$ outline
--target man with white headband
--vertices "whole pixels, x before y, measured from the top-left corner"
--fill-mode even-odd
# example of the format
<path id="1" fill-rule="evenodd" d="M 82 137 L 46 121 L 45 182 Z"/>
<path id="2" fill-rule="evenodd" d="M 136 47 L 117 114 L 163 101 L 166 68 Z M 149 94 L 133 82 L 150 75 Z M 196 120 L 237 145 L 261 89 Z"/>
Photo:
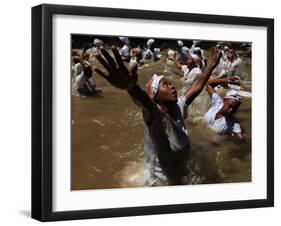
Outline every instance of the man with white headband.
<path id="1" fill-rule="evenodd" d="M 154 74 L 143 90 L 137 83 L 138 78 L 137 67 L 137 63 L 135 63 L 128 69 L 124 64 L 115 46 L 112 50 L 115 60 L 110 55 L 105 49 L 101 49 L 103 56 L 99 55 L 96 56 L 107 72 L 104 72 L 97 68 L 95 70 L 98 74 L 105 78 L 108 82 L 117 88 L 126 90 L 133 100 L 142 110 L 145 127 L 144 144 L 145 168 L 145 182 L 146 186 L 175 185 L 188 183 L 185 180 L 188 175 L 187 164 L 188 155 L 190 150 L 190 141 L 188 131 L 183 121 L 187 116 L 187 108 L 200 93 L 204 87 L 210 76 L 212 71 L 216 66 L 220 57 L 220 53 L 216 52 L 215 56 L 206 72 L 197 80 L 192 85 L 182 96 L 177 97 L 177 92 L 173 84 L 162 75 L 158 75 Z"/>
<path id="2" fill-rule="evenodd" d="M 229 84 L 235 84 L 240 81 L 235 77 L 230 77 L 228 78 L 215 78 L 208 81 L 207 87 L 207 91 L 210 96 L 212 101 L 212 105 L 204 116 L 204 120 L 207 125 L 209 125 L 212 130 L 218 134 L 228 134 L 237 137 L 241 141 L 245 140 L 241 127 L 238 121 L 234 116 L 242 102 L 242 97 L 236 92 L 238 91 L 232 90 L 228 91 L 223 99 L 216 93 L 214 87 L 218 85 Z"/>

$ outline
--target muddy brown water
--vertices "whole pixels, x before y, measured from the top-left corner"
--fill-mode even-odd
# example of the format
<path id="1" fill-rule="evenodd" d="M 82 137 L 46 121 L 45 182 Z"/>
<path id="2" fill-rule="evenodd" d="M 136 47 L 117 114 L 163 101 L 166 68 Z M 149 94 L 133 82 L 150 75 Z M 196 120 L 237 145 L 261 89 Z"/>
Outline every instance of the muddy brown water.
<path id="1" fill-rule="evenodd" d="M 73 92 L 72 99 L 72 123 L 71 140 L 72 144 L 71 165 L 71 190 L 135 187 L 143 186 L 144 155 L 143 150 L 144 126 L 141 110 L 134 104 L 126 92 L 113 87 L 95 73 L 92 80 L 104 94 L 94 97 L 86 97 L 80 96 Z M 190 169 L 189 184 L 227 183 L 232 182 L 247 182 L 251 180 L 251 98 L 244 98 L 243 102 L 238 111 L 237 116 L 243 128 L 247 134 L 246 144 L 238 144 L 232 137 L 216 134 L 204 125 L 202 118 L 210 105 L 210 99 L 204 90 L 189 108 L 189 115 L 185 123 L 189 131 L 192 147 L 190 159 L 188 163 Z M 186 88 L 179 75 L 180 71 L 173 65 L 167 65 L 165 57 L 161 57 L 160 61 L 147 64 L 139 69 L 139 83 L 142 87 L 153 73 L 162 74 L 173 81 L 179 93 L 183 93 Z M 251 59 L 244 59 L 244 63 L 238 72 L 243 79 L 243 85 L 251 89 Z M 225 91 L 220 92 L 222 96 Z M 99 65 L 95 60 L 94 64 Z"/>

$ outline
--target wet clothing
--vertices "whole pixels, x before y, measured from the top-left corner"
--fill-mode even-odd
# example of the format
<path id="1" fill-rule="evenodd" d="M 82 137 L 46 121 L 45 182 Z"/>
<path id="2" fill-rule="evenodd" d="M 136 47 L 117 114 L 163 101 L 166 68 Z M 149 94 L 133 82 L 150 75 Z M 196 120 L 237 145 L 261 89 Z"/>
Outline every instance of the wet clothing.
<path id="1" fill-rule="evenodd" d="M 148 48 L 148 49 L 145 50 L 143 57 L 144 60 L 154 60 L 155 56 L 155 54 L 152 50 Z"/>
<path id="2" fill-rule="evenodd" d="M 190 55 L 190 51 L 187 47 L 183 46 L 183 47 L 179 49 L 178 53 L 179 53 L 177 57 L 177 60 L 181 62 L 184 62 L 185 63 L 188 59 Z"/>
<path id="3" fill-rule="evenodd" d="M 183 77 L 185 81 L 188 85 L 192 85 L 192 83 L 199 77 L 202 72 L 202 70 L 200 68 L 196 67 L 192 68 L 194 69 L 189 70 L 187 66 L 188 65 L 183 65 L 181 68 L 181 69 L 183 72 Z"/>
<path id="4" fill-rule="evenodd" d="M 235 72 L 236 69 L 241 65 L 242 61 L 242 59 L 240 58 L 235 59 L 233 62 L 230 62 L 230 61 L 226 59 L 227 60 L 223 60 L 223 58 L 221 58 L 219 63 L 218 67 L 222 68 L 221 72 L 219 73 L 218 77 L 233 76 Z"/>
<path id="5" fill-rule="evenodd" d="M 126 44 L 124 44 L 120 51 L 120 55 L 123 60 L 128 61 L 130 60 L 130 49 L 128 45 Z"/>
<path id="6" fill-rule="evenodd" d="M 72 68 L 74 77 L 76 78 L 77 76 L 83 72 L 83 68 L 81 64 L 82 63 L 76 63 Z"/>
<path id="7" fill-rule="evenodd" d="M 186 97 L 184 96 L 179 97 L 175 109 L 173 116 L 171 116 L 161 111 L 159 106 L 150 99 L 151 103 L 149 109 L 142 104 L 139 97 L 149 98 L 145 92 L 138 86 L 129 92 L 130 95 L 136 103 L 138 105 L 143 108 L 143 116 L 145 124 L 144 139 L 145 170 L 145 184 L 148 186 L 182 184 L 184 176 L 187 176 L 187 165 L 186 163 L 190 148 L 190 142 L 188 132 L 183 121 L 187 116 L 187 110 Z"/>
<path id="8" fill-rule="evenodd" d="M 237 119 L 233 116 L 226 117 L 222 117 L 217 119 L 215 119 L 217 112 L 222 108 L 223 104 L 223 100 L 217 93 L 213 93 L 212 96 L 212 105 L 205 115 L 204 116 L 204 122 L 208 125 L 209 125 L 212 130 L 218 134 L 226 134 L 233 135 L 233 133 L 241 133 L 242 131 L 240 125 L 237 121 Z"/>
<path id="9" fill-rule="evenodd" d="M 90 68 L 87 71 L 86 69 L 86 73 L 91 74 L 86 76 L 82 66 L 80 63 L 79 63 L 74 66 L 78 65 L 77 66 L 77 67 L 75 75 L 75 87 L 78 92 L 83 95 L 92 95 L 93 91 L 94 93 L 94 88 L 89 81 L 89 77 L 90 77 L 92 72 Z M 88 65 L 88 67 L 91 67 L 89 62 L 87 61 L 85 61 L 86 65 Z M 76 73 L 81 72 L 78 74 Z"/>

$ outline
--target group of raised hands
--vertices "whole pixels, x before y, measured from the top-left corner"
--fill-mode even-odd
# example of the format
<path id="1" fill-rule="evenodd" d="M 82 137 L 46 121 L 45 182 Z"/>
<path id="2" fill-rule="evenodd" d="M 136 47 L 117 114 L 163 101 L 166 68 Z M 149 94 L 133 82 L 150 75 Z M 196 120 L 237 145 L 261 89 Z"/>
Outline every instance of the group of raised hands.
<path id="1" fill-rule="evenodd" d="M 138 77 L 137 68 L 138 70 L 138 63 L 136 62 L 132 63 L 128 68 L 123 61 L 116 46 L 112 46 L 111 50 L 114 56 L 114 59 L 104 47 L 100 48 L 101 54 L 94 55 L 97 59 L 105 69 L 107 71 L 104 71 L 98 68 L 94 68 L 95 72 L 101 76 L 105 79 L 112 85 L 120 89 L 128 89 L 132 87 L 137 83 Z M 221 55 L 221 51 L 217 48 L 213 48 L 212 54 L 212 58 L 209 64 L 213 67 L 217 66 L 220 60 Z"/>

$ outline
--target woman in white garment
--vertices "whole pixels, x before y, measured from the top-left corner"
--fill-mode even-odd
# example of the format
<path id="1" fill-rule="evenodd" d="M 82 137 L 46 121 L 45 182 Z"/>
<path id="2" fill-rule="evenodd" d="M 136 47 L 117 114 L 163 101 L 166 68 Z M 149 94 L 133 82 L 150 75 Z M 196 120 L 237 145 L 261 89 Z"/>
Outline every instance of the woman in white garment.
<path id="1" fill-rule="evenodd" d="M 211 106 L 204 116 L 204 121 L 215 133 L 220 134 L 226 134 L 237 137 L 241 141 L 245 141 L 245 136 L 238 121 L 234 115 L 237 111 L 242 102 L 242 98 L 235 90 L 231 90 L 227 92 L 223 99 L 216 93 L 214 87 L 218 85 L 227 84 L 234 84 L 238 81 L 236 77 L 231 77 L 227 78 L 220 78 L 210 79 L 207 84 L 206 88 L 208 93 L 211 98 Z"/>

